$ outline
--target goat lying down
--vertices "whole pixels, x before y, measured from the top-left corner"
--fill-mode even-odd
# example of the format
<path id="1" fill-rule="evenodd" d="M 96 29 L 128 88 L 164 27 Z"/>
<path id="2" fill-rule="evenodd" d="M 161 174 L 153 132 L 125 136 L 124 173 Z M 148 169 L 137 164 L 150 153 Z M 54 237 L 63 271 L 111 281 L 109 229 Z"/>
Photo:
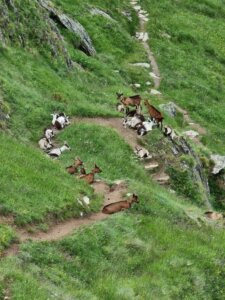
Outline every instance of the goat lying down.
<path id="1" fill-rule="evenodd" d="M 167 136 L 168 137 L 172 140 L 176 139 L 178 136 L 172 128 L 168 126 L 164 126 L 163 128 L 163 132 L 164 136 Z"/>
<path id="2" fill-rule="evenodd" d="M 157 126 L 157 122 L 153 119 L 153 120 L 150 118 L 148 118 L 147 121 L 142 122 L 142 123 L 137 125 L 136 128 L 137 126 L 137 134 L 141 136 L 145 135 L 148 133 L 146 132 L 152 131 L 153 127 L 156 127 Z"/>
<path id="3" fill-rule="evenodd" d="M 136 194 L 133 194 L 130 198 L 129 200 L 126 200 L 112 203 L 107 205 L 103 207 L 102 212 L 106 214 L 112 214 L 123 210 L 128 209 L 132 206 L 132 204 L 136 202 L 137 203 L 139 202 L 138 197 Z"/>
<path id="4" fill-rule="evenodd" d="M 45 137 L 41 139 L 40 139 L 38 143 L 39 146 L 41 150 L 46 151 L 46 152 L 50 150 L 53 146 L 51 142 Z"/>
<path id="5" fill-rule="evenodd" d="M 69 119 L 69 117 L 64 114 L 66 113 L 58 113 L 60 114 L 55 113 L 53 114 L 51 114 L 53 118 L 52 121 L 52 125 L 56 127 L 59 130 L 63 129 L 66 126 L 70 124 Z"/>
<path id="6" fill-rule="evenodd" d="M 141 125 L 144 120 L 145 122 L 145 117 L 143 115 L 139 114 L 136 114 L 132 117 L 126 116 L 123 120 L 123 125 L 126 129 L 127 126 L 133 129 L 137 129 L 137 127 L 140 123 Z"/>
<path id="7" fill-rule="evenodd" d="M 71 149 L 66 142 L 65 142 L 63 146 L 58 148 L 53 149 L 47 154 L 51 157 L 53 157 L 57 158 L 65 151 L 71 151 Z"/>
<path id="8" fill-rule="evenodd" d="M 135 149 L 134 153 L 139 157 L 137 158 L 143 159 L 147 159 L 152 158 L 152 157 L 147 149 L 136 146 Z"/>

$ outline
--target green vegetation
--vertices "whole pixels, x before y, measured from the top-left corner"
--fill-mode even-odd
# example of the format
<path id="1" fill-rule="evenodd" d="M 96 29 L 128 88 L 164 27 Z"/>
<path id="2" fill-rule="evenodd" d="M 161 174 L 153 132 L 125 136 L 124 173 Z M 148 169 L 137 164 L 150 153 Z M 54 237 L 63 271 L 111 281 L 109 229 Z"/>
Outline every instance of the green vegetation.
<path id="1" fill-rule="evenodd" d="M 0 135 L 2 145 L 0 151 L 0 156 L 4 158 L 4 163 L 1 168 L 0 173 L 1 180 L 0 184 L 1 200 L 0 212 L 5 215 L 14 214 L 16 224 L 21 225 L 28 223 L 38 223 L 47 221 L 46 217 L 57 219 L 61 219 L 79 215 L 80 208 L 77 199 L 83 195 L 87 195 L 93 199 L 97 198 L 93 194 L 93 190 L 84 183 L 67 174 L 64 169 L 57 161 L 53 161 L 45 155 L 27 145 L 24 145 L 14 139 L 8 137 L 4 134 Z M 92 209 L 98 209 L 95 204 Z"/>
<path id="2" fill-rule="evenodd" d="M 114 1 L 92 0 L 57 0 L 51 1 L 59 10 L 80 21 L 90 35 L 97 52 L 96 56 L 90 57 L 79 50 L 80 39 L 58 25 L 69 55 L 73 61 L 73 68 L 67 68 L 61 42 L 56 38 L 45 12 L 36 1 L 26 0 L 0 1 L 0 115 L 10 113 L 10 120 L 0 121 L 1 160 L 0 181 L 0 223 L 8 217 L 13 220 L 16 226 L 0 224 L 0 253 L 17 239 L 16 232 L 19 226 L 32 232 L 36 230 L 47 231 L 52 220 L 63 220 L 80 215 L 81 208 L 77 200 L 88 194 L 92 204 L 84 212 L 99 211 L 102 200 L 86 183 L 66 173 L 65 167 L 71 164 L 75 156 L 80 156 L 89 172 L 96 162 L 104 171 L 96 175 L 110 184 L 117 179 L 126 180 L 129 192 L 136 192 L 141 200 L 128 211 L 122 212 L 92 226 L 80 229 L 61 241 L 40 243 L 30 241 L 20 245 L 20 252 L 13 257 L 3 257 L 0 263 L 0 300 L 6 297 L 17 300 L 78 299 L 136 300 L 149 299 L 225 299 L 224 280 L 224 233 L 223 222 L 211 223 L 203 218 L 204 212 L 201 207 L 201 193 L 189 173 L 182 170 L 181 164 L 193 167 L 194 161 L 187 154 L 175 159 L 171 152 L 171 143 L 164 138 L 159 130 L 155 130 L 142 140 L 145 147 L 156 154 L 160 163 L 170 165 L 169 171 L 172 178 L 172 187 L 177 194 L 153 182 L 126 142 L 112 129 L 98 125 L 83 123 L 72 124 L 56 136 L 55 142 L 58 146 L 66 140 L 72 148 L 71 152 L 65 152 L 56 162 L 37 149 L 37 142 L 43 133 L 43 129 L 51 124 L 51 112 L 63 111 L 72 116 L 106 117 L 119 115 L 115 108 L 116 100 L 115 93 L 120 90 L 125 94 L 133 93 L 130 84 L 139 83 L 143 86 L 137 91 L 148 99 L 145 82 L 149 80 L 148 71 L 136 68 L 131 63 L 146 61 L 145 50 L 133 37 L 138 29 L 138 19 L 128 0 Z M 190 112 L 193 119 L 207 128 L 208 134 L 202 138 L 202 142 L 213 151 L 223 152 L 224 136 L 223 98 L 225 93 L 222 83 L 225 79 L 223 38 L 225 11 L 221 1 L 210 0 L 170 1 L 141 0 L 141 4 L 150 14 L 149 28 L 150 42 L 159 64 L 163 79 L 160 89 L 164 95 L 163 99 L 152 98 L 154 105 L 173 100 Z M 180 131 L 187 127 L 182 116 L 179 112 L 175 119 L 165 116 L 165 122 Z M 202 147 L 198 153 L 208 172 L 211 166 L 208 149 Z M 112 21 L 99 15 L 92 16 L 89 10 L 94 7 L 101 9 L 110 15 Z M 219 195 L 214 180 L 211 184 L 215 202 L 218 198 L 223 209 L 223 196 Z"/>
<path id="3" fill-rule="evenodd" d="M 150 41 L 153 52 L 154 52 L 163 78 L 160 89 L 167 97 L 187 109 L 193 119 L 207 128 L 208 132 L 207 136 L 202 140 L 211 150 L 223 153 L 224 137 L 225 137 L 224 126 L 225 121 L 224 110 L 224 105 L 225 89 L 223 83 L 225 80 L 225 54 L 223 44 L 225 32 L 224 21 L 223 17 L 225 14 L 224 4 L 222 0 L 178 1 L 167 0 L 163 1 L 149 0 L 145 0 L 141 2 L 150 15 L 150 20 L 148 24 L 148 30 L 151 37 Z"/>

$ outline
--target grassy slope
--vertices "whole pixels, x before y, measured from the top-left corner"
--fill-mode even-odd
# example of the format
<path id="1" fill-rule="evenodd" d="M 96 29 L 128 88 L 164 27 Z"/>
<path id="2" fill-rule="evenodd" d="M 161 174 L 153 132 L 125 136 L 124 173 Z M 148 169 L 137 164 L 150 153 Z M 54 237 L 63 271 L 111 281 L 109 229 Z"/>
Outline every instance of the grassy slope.
<path id="1" fill-rule="evenodd" d="M 29 243 L 23 246 L 20 257 L 3 260 L 0 265 L 0 299 L 8 290 L 14 299 L 104 299 L 224 299 L 224 257 L 222 249 L 224 249 L 224 234 L 222 230 L 204 226 L 200 228 L 185 215 L 184 211 L 190 210 L 199 213 L 198 209 L 190 204 L 152 183 L 138 163 L 134 162 L 131 149 L 111 130 L 87 124 L 71 126 L 59 135 L 58 140 L 67 139 L 73 148 L 71 153 L 66 153 L 59 162 L 49 161 L 33 147 L 43 130 L 49 122 L 50 113 L 55 110 L 64 110 L 69 114 L 103 116 L 115 115 L 114 108 L 115 104 L 114 95 L 117 90 L 122 89 L 126 92 L 131 92 L 129 84 L 137 80 L 141 83 L 147 81 L 146 73 L 139 74 L 129 66 L 129 62 L 142 61 L 146 58 L 139 45 L 131 39 L 129 34 L 135 32 L 119 11 L 128 8 L 127 0 L 108 4 L 102 1 L 65 1 L 53 1 L 64 10 L 78 18 L 90 33 L 98 53 L 95 58 L 86 57 L 83 53 L 72 48 L 70 34 L 64 32 L 71 55 L 83 68 L 68 72 L 62 64 L 38 52 L 34 45 L 25 51 L 18 47 L 0 49 L 2 56 L 0 62 L 1 69 L 0 82 L 4 98 L 11 108 L 10 131 L 19 141 L 1 134 L 2 146 L 0 151 L 6 162 L 2 171 L 3 212 L 13 212 L 20 224 L 35 220 L 40 221 L 50 212 L 56 213 L 58 217 L 69 217 L 66 210 L 71 204 L 77 213 L 74 201 L 80 191 L 92 193 L 88 187 L 80 182 L 75 185 L 74 178 L 65 175 L 64 168 L 77 153 L 86 161 L 89 170 L 95 160 L 103 169 L 101 177 L 109 181 L 116 179 L 128 179 L 130 191 L 137 191 L 142 201 L 129 212 L 114 216 L 108 220 L 74 234 L 60 243 Z M 123 26 L 112 24 L 98 16 L 92 18 L 88 12 L 88 3 L 107 10 L 114 19 L 119 21 Z M 14 236 L 5 227 L 6 239 L 1 244 L 6 246 Z M 61 101 L 56 101 L 53 96 L 54 92 L 61 95 Z M 164 82 L 164 91 L 170 97 L 175 96 L 168 93 Z M 170 2 L 164 1 L 165 6 L 170 9 Z M 159 2 L 152 7 L 161 8 Z M 154 37 L 154 48 L 158 38 Z M 174 69 L 179 72 L 179 64 Z M 46 170 L 44 178 L 42 169 Z M 26 154 L 25 160 L 20 159 Z M 35 193 L 38 188 L 40 195 Z M 162 66 L 163 73 L 166 68 Z M 113 71 L 119 70 L 120 74 Z M 11 196 L 7 197 L 10 190 Z M 44 200 L 47 193 L 48 199 Z"/>
<path id="2" fill-rule="evenodd" d="M 224 87 L 225 75 L 225 54 L 223 43 L 225 33 L 224 24 L 225 9 L 223 1 L 206 0 L 196 1 L 173 1 L 167 0 L 159 2 L 157 1 L 144 0 L 142 2 L 145 8 L 150 14 L 150 19 L 148 27 L 151 38 L 150 43 L 159 65 L 163 80 L 160 88 L 169 100 L 173 100 L 189 111 L 194 120 L 198 122 L 208 129 L 209 133 L 202 141 L 214 151 L 223 153 L 224 137 L 224 126 L 225 121 L 224 112 L 224 101 L 225 91 Z M 170 34 L 171 38 L 166 38 L 163 34 Z"/>

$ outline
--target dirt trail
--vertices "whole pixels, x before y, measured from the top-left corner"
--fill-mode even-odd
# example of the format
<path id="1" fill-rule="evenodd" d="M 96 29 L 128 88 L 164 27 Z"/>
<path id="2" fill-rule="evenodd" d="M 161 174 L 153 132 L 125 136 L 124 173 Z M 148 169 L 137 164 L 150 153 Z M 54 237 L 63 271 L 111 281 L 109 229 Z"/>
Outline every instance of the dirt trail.
<path id="1" fill-rule="evenodd" d="M 52 241 L 59 240 L 70 234 L 75 230 L 79 229 L 83 226 L 88 226 L 105 219 L 111 216 L 104 214 L 101 212 L 97 212 L 99 213 L 94 213 L 80 218 L 69 220 L 61 223 L 57 223 L 52 226 L 48 232 L 44 232 L 30 233 L 22 229 L 16 230 L 18 237 L 20 243 L 22 243 L 29 240 L 41 242 L 46 241 Z M 110 188 L 105 182 L 99 181 L 101 182 L 96 182 L 92 185 L 96 193 L 104 195 L 104 202 L 103 206 L 111 203 L 123 200 L 123 194 L 126 193 L 127 189 L 125 182 L 121 181 L 115 184 Z M 13 244 L 10 248 L 5 251 L 4 256 L 11 256 L 17 254 L 19 250 L 19 244 Z"/>
<path id="2" fill-rule="evenodd" d="M 154 77 L 150 77 L 153 79 L 154 84 L 154 88 L 157 89 L 159 88 L 160 84 L 161 81 L 159 68 L 156 60 L 153 53 L 150 48 L 149 44 L 147 40 L 144 39 L 140 41 L 142 43 L 147 55 L 152 68 L 152 70 L 155 75 Z M 136 1 L 131 1 L 131 4 L 137 13 L 139 20 L 140 28 L 140 32 L 142 33 L 146 33 L 146 30 L 147 18 L 143 18 L 143 17 L 144 16 L 139 13 L 144 10 L 140 9 L 138 10 L 136 9 L 137 3 Z"/>
<path id="3" fill-rule="evenodd" d="M 134 149 L 135 147 L 138 143 L 139 138 L 138 137 L 136 131 L 132 130 L 128 130 L 128 129 L 123 127 L 121 118 L 99 118 L 101 117 L 93 118 L 85 118 L 75 117 L 71 119 L 71 123 L 82 123 L 80 122 L 87 123 L 91 123 L 103 126 L 109 127 L 115 129 L 122 138 Z"/>

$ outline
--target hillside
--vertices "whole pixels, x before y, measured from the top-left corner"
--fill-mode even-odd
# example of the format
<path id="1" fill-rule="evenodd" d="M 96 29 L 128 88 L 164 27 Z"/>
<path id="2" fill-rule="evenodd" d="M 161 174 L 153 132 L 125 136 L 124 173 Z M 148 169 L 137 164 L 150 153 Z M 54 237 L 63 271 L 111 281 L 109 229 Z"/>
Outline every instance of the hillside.
<path id="1" fill-rule="evenodd" d="M 208 0 L 191 1 L 153 0 L 129 1 L 73 0 L 0 0 L 0 154 L 1 158 L 0 181 L 0 299 L 32 300 L 67 299 L 225 299 L 224 278 L 224 222 L 223 218 L 225 187 L 224 170 L 217 175 L 212 175 L 213 163 L 210 154 L 224 154 L 224 99 L 225 55 L 223 46 L 225 9 L 222 1 Z M 138 137 L 136 131 L 123 127 L 123 114 L 116 109 L 116 92 L 122 92 L 126 95 L 140 94 L 143 100 L 148 99 L 164 116 L 164 123 L 176 130 L 177 140 L 166 137 L 158 127 L 145 136 Z M 52 128 L 55 134 L 53 141 L 55 147 L 60 147 L 66 141 L 72 150 L 63 153 L 55 160 L 39 149 L 38 142 L 47 127 Z M 88 173 L 97 164 L 103 171 L 96 175 L 96 182 L 91 186 L 77 176 L 68 175 L 66 167 L 71 165 L 75 157 L 81 158 Z M 106 215 L 101 212 L 103 206 L 113 201 L 125 200 L 128 193 L 137 193 L 139 200 L 130 209 L 111 215 Z M 62 111 L 69 116 L 70 124 L 62 130 L 53 129 L 51 114 Z M 153 158 L 145 160 L 138 159 L 134 152 L 136 145 L 147 148 Z M 173 116 L 162 108 L 172 101 L 177 113 Z M 185 134 L 192 129 L 199 134 L 193 140 Z M 142 101 L 142 111 L 146 117 L 148 112 Z M 204 213 L 213 211 L 214 220 Z"/>

